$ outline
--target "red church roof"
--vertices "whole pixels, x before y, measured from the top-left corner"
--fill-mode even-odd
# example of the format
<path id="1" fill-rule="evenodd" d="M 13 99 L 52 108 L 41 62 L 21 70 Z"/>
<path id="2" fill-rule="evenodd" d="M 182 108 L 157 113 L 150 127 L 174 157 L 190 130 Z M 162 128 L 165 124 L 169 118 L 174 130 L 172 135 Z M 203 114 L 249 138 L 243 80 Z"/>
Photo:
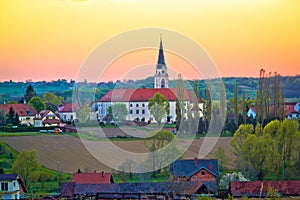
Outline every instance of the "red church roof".
<path id="1" fill-rule="evenodd" d="M 113 183 L 112 175 L 111 173 L 107 173 L 101 172 L 103 173 L 99 173 L 93 172 L 95 173 L 74 173 L 72 177 L 72 182 L 80 183 L 85 184 L 92 184 L 109 183 Z"/>
<path id="2" fill-rule="evenodd" d="M 103 96 L 99 101 L 100 102 L 143 102 L 149 101 L 149 99 L 153 97 L 156 93 L 160 93 L 168 99 L 168 101 L 176 101 L 176 89 L 174 88 L 139 88 L 137 89 L 115 89 L 110 91 Z M 185 90 L 184 93 L 184 97 L 185 101 L 190 99 L 187 90 Z"/>
<path id="3" fill-rule="evenodd" d="M 0 108 L 1 109 L 7 114 L 9 113 L 10 106 L 11 108 L 12 106 L 15 112 L 16 113 L 20 116 L 35 116 L 37 114 L 36 110 L 29 105 L 27 104 L 4 104 L 6 105 L 1 105 Z"/>

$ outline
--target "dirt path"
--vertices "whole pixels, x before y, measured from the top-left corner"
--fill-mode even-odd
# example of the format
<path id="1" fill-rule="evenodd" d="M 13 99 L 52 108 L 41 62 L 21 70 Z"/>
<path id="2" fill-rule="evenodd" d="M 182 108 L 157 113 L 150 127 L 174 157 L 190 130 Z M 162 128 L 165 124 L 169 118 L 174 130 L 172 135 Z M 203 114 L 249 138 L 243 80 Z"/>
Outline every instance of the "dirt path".
<path id="1" fill-rule="evenodd" d="M 47 136 L 43 135 L 44 136 L 30 136 L 8 137 L 2 137 L 1 139 L 10 146 L 18 151 L 25 149 L 27 150 L 36 149 L 38 152 L 38 158 L 42 166 L 57 170 L 57 166 L 59 165 L 63 172 L 71 173 L 76 172 L 79 167 L 83 171 L 87 170 L 92 171 L 113 171 L 112 169 L 106 166 L 93 157 L 85 147 L 80 139 L 69 135 L 51 135 Z M 147 151 L 143 141 L 114 141 L 113 143 L 122 149 L 132 152 L 139 153 Z M 186 152 L 184 153 L 183 158 L 189 159 L 193 159 L 194 157 L 198 157 L 200 148 L 203 143 L 204 139 L 200 139 L 194 140 L 192 144 Z M 218 147 L 224 147 L 228 160 L 232 160 L 232 156 L 230 156 L 229 147 L 229 142 L 230 138 L 224 138 L 219 138 L 212 150 L 205 158 L 213 158 L 214 153 Z M 95 145 L 104 145 L 105 141 L 100 141 L 98 142 L 91 142 Z M 111 159 L 117 159 L 116 157 Z"/>

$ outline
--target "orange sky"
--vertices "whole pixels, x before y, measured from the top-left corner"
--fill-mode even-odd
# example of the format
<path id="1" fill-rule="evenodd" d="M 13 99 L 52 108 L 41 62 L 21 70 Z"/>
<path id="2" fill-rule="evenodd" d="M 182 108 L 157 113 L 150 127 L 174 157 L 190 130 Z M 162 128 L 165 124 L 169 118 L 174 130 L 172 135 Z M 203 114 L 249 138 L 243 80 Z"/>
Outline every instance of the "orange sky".
<path id="1" fill-rule="evenodd" d="M 30 79 L 35 81 L 44 80 L 52 81 L 60 78 L 75 79 L 81 65 L 91 52 L 101 43 L 122 32 L 145 27 L 156 27 L 173 30 L 187 36 L 205 49 L 216 65 L 222 76 L 258 76 L 260 67 L 264 67 L 267 71 L 278 72 L 283 75 L 294 75 L 299 74 L 300 65 L 299 61 L 300 43 L 300 1 L 295 0 L 180 0 L 65 0 L 0 0 L 0 25 L 1 29 L 0 46 L 0 81 L 10 80 L 23 81 Z M 150 68 L 157 60 L 157 51 L 146 50 L 128 54 L 113 62 L 118 71 L 108 73 L 101 79 L 106 81 L 124 78 L 132 65 L 132 70 L 138 65 L 144 65 Z M 184 74 L 188 78 L 194 78 L 192 70 L 187 68 L 186 62 L 171 54 L 166 54 L 166 61 L 168 65 L 176 65 L 175 72 Z M 138 78 L 144 78 L 145 74 L 138 77 L 138 69 L 133 77 Z M 149 71 L 149 76 L 154 75 L 154 69 Z M 157 45 L 159 45 L 159 34 L 157 37 Z"/>

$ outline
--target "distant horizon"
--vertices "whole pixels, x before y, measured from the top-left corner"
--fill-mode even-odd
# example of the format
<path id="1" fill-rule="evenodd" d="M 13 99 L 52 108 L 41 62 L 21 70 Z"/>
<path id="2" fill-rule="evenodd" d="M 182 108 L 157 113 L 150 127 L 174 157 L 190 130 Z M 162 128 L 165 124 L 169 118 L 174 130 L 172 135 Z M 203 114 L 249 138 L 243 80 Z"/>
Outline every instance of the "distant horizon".
<path id="1" fill-rule="evenodd" d="M 33 80 L 29 79 L 24 81 L 16 80 L 10 79 L 12 80 L 0 80 L 0 83 L 9 82 L 11 81 L 15 83 L 30 83 L 45 82 L 49 83 L 61 80 L 66 80 L 69 84 L 71 81 L 75 81 L 77 83 L 81 83 L 86 81 L 82 80 L 84 81 L 77 81 L 74 79 L 58 78 L 55 80 Z M 259 78 L 259 76 L 256 77 L 252 76 L 228 76 L 224 77 L 219 77 L 208 79 L 183 79 L 187 81 L 202 80 L 212 80 L 222 78 Z M 116 80 L 101 81 L 97 82 L 89 81 L 87 79 L 87 83 L 107 83 L 111 82 L 115 83 L 118 81 L 124 82 L 125 80 Z M 149 76 L 143 79 L 130 79 L 126 80 L 127 81 L 139 81 L 146 80 L 144 79 L 155 77 L 153 76 Z M 280 77 L 295 77 L 300 76 L 300 74 L 290 75 L 281 75 L 279 74 Z M 168 79 L 171 81 L 178 80 L 176 79 Z"/>

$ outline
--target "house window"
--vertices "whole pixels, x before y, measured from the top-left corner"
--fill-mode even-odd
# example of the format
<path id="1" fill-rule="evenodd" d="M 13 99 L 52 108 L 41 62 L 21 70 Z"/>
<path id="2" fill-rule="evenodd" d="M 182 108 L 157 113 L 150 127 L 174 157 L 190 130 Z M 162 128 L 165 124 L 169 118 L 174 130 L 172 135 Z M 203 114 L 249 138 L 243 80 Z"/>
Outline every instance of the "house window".
<path id="1" fill-rule="evenodd" d="M 70 115 L 70 119 L 72 122 L 73 118 L 73 115 Z"/>
<path id="2" fill-rule="evenodd" d="M 139 114 L 139 110 L 136 110 L 136 114 Z"/>
<path id="3" fill-rule="evenodd" d="M 145 110 L 143 108 L 142 113 L 143 114 L 145 114 Z"/>
<path id="4" fill-rule="evenodd" d="M 136 104 L 136 107 L 139 107 L 139 104 Z"/>
<path id="5" fill-rule="evenodd" d="M 13 182 L 13 186 L 15 187 L 16 186 L 16 182 L 14 180 Z"/>
<path id="6" fill-rule="evenodd" d="M 132 107 L 132 103 L 131 102 L 130 107 Z"/>
<path id="7" fill-rule="evenodd" d="M 130 110 L 130 114 L 133 114 L 133 110 Z"/>
<path id="8" fill-rule="evenodd" d="M 8 183 L 7 182 L 3 182 L 2 184 L 1 182 L 1 191 L 8 191 Z"/>
<path id="9" fill-rule="evenodd" d="M 143 102 L 142 107 L 145 107 L 145 104 Z"/>
<path id="10" fill-rule="evenodd" d="M 205 171 L 201 171 L 201 175 L 205 175 Z"/>

